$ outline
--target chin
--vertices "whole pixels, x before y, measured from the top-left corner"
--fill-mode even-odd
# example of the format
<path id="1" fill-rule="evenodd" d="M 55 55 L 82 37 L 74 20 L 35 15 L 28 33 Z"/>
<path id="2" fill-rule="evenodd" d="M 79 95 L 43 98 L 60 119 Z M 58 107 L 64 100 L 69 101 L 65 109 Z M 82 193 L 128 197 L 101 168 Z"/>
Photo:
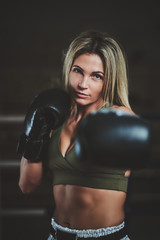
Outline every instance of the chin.
<path id="1" fill-rule="evenodd" d="M 75 103 L 82 106 L 85 106 L 89 104 L 89 102 L 83 99 L 74 99 Z"/>

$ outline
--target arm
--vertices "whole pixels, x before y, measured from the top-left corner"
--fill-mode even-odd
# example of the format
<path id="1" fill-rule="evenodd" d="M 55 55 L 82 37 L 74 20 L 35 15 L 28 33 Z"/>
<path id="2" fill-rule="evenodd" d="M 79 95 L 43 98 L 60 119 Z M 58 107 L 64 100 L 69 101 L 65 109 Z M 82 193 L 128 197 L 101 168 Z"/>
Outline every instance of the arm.
<path id="1" fill-rule="evenodd" d="M 22 157 L 20 165 L 20 171 L 19 186 L 21 190 L 24 194 L 28 194 L 34 191 L 40 184 L 43 176 L 42 167 L 42 162 L 37 163 L 33 163 L 29 162 L 28 161 L 26 158 Z"/>
<path id="2" fill-rule="evenodd" d="M 18 145 L 17 151 L 22 157 L 20 167 L 20 173 L 19 186 L 23 193 L 29 193 L 35 190 L 38 185 L 40 184 L 43 176 L 43 169 L 47 164 L 48 152 L 48 148 L 52 131 L 59 127 L 65 120 L 69 114 L 70 106 L 70 99 L 69 95 L 65 92 L 61 90 L 57 89 L 51 89 L 46 91 L 39 94 L 33 101 L 26 115 L 24 123 L 24 131 L 20 138 Z"/>

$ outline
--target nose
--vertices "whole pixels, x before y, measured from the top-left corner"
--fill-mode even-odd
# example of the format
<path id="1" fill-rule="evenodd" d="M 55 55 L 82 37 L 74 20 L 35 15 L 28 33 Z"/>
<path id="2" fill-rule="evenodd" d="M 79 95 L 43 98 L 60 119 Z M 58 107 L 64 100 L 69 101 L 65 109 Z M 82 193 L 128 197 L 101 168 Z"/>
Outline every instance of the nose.
<path id="1" fill-rule="evenodd" d="M 86 89 L 88 86 L 88 77 L 87 76 L 83 76 L 83 78 L 81 78 L 78 84 L 78 87 L 82 89 Z"/>

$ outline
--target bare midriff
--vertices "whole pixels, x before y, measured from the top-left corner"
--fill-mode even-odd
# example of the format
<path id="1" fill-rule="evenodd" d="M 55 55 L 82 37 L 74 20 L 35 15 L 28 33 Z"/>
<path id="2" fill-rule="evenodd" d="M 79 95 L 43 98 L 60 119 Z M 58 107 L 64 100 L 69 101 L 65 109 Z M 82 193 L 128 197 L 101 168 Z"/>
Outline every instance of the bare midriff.
<path id="1" fill-rule="evenodd" d="M 73 229 L 93 229 L 104 228 L 119 225 L 124 219 L 124 205 L 126 197 L 126 193 L 121 191 L 107 190 L 100 189 L 96 189 L 85 187 L 70 185 L 56 185 L 53 187 L 53 191 L 56 207 L 53 216 L 55 220 L 59 225 Z"/>

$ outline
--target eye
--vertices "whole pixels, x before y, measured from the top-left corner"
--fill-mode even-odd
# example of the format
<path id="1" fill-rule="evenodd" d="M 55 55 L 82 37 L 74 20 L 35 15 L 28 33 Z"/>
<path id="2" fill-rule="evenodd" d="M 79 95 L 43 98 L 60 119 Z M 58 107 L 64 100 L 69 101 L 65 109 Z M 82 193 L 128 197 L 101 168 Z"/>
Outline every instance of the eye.
<path id="1" fill-rule="evenodd" d="M 73 72 L 82 74 L 83 76 L 83 74 L 82 70 L 76 67 L 73 67 L 72 70 Z"/>
<path id="2" fill-rule="evenodd" d="M 93 76 L 96 80 L 101 79 L 103 80 L 103 76 L 99 74 L 95 73 L 94 72 Z"/>

